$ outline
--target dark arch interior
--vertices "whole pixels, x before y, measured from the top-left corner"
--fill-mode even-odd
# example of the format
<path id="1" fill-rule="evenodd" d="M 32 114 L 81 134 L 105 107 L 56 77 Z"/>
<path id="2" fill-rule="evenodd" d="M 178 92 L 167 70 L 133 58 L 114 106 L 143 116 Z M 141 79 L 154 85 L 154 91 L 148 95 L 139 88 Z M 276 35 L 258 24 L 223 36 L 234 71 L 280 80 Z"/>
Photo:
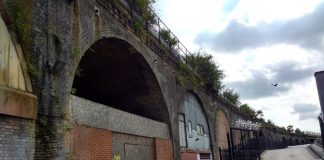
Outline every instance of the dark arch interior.
<path id="1" fill-rule="evenodd" d="M 299 140 L 297 138 L 295 141 L 296 144 L 299 144 Z"/>
<path id="2" fill-rule="evenodd" d="M 100 39 L 88 49 L 82 58 L 80 62 L 74 79 L 73 86 L 75 90 L 75 95 L 84 98 L 112 107 L 131 113 L 145 117 L 162 122 L 168 122 L 168 112 L 159 85 L 153 72 L 150 67 L 140 53 L 133 47 L 124 41 L 114 38 Z"/>

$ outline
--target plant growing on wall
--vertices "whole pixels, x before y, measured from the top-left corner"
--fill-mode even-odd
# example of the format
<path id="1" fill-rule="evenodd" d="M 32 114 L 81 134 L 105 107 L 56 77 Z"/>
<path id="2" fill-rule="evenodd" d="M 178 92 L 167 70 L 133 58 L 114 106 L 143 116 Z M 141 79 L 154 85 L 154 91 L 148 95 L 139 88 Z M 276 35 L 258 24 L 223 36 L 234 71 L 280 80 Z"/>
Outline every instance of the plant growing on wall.
<path id="1" fill-rule="evenodd" d="M 186 85 L 190 85 L 199 88 L 203 87 L 203 81 L 200 76 L 193 71 L 189 66 L 190 65 L 185 64 L 183 61 L 179 61 L 178 64 L 178 71 L 176 73 L 176 79 L 178 83 L 182 86 Z"/>
<path id="2" fill-rule="evenodd" d="M 200 52 L 196 52 L 198 53 L 187 55 L 184 59 L 185 63 L 189 65 L 192 70 L 199 75 L 203 82 L 205 86 L 208 84 L 212 84 L 210 85 L 218 90 L 220 90 L 222 87 L 223 89 L 222 80 L 225 76 L 225 75 L 222 70 L 220 70 L 218 65 L 213 61 L 213 59 L 212 55 L 204 54 Z"/>
<path id="3" fill-rule="evenodd" d="M 216 88 L 216 90 L 220 90 L 223 86 L 221 81 L 224 77 L 225 76 L 222 70 L 220 70 L 216 64 L 212 59 L 212 55 L 203 54 L 200 52 L 196 52 L 198 53 L 191 54 L 184 57 L 183 58 L 178 64 L 178 71 L 176 75 L 176 78 L 180 85 L 189 84 L 193 86 L 198 88 L 209 87 Z"/>
<path id="4" fill-rule="evenodd" d="M 145 21 L 143 20 L 136 20 L 133 25 L 134 26 L 134 30 L 136 34 L 141 38 L 139 39 L 145 40 L 147 36 L 147 31 L 145 29 L 145 23 L 144 25 Z"/>
<path id="5" fill-rule="evenodd" d="M 222 93 L 224 100 L 228 103 L 229 103 L 235 106 L 235 107 L 239 107 L 240 105 L 239 94 L 233 90 L 231 89 L 227 89 Z"/>
<path id="6" fill-rule="evenodd" d="M 171 33 L 170 30 L 162 29 L 159 33 L 160 37 L 168 44 L 170 48 L 174 47 L 177 43 L 178 41 L 175 37 L 171 37 Z"/>
<path id="7" fill-rule="evenodd" d="M 152 7 L 155 2 L 155 0 L 134 0 L 135 6 L 137 10 L 146 22 L 151 24 L 155 22 L 155 16 L 152 10 L 153 7 Z"/>

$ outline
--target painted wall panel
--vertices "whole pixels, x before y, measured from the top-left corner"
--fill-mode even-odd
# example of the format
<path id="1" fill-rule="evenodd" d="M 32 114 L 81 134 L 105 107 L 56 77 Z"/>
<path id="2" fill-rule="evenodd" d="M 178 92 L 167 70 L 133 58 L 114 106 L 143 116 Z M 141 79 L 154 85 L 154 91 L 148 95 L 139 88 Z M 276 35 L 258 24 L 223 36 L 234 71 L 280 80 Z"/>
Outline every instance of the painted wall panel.
<path id="1" fill-rule="evenodd" d="M 196 97 L 192 94 L 186 94 L 186 97 L 184 102 L 182 106 L 181 107 L 181 112 L 185 115 L 186 127 L 186 132 L 189 133 L 189 123 L 190 121 L 192 127 L 191 128 L 192 135 L 190 138 L 189 134 L 186 135 L 187 143 L 187 147 L 191 149 L 195 149 L 199 151 L 208 151 L 210 148 L 209 131 L 206 118 L 201 106 Z M 198 133 L 198 126 L 202 126 L 203 128 L 203 134 Z"/>

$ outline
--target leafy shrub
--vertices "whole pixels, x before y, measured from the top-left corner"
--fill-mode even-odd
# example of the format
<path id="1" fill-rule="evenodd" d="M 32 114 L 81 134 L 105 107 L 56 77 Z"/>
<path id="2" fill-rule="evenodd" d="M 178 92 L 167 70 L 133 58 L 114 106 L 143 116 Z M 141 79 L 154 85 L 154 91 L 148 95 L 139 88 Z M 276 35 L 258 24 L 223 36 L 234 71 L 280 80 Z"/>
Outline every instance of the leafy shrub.
<path id="1" fill-rule="evenodd" d="M 163 29 L 159 32 L 159 33 L 161 37 L 169 46 L 170 47 L 172 47 L 176 45 L 178 41 L 177 40 L 175 37 L 171 37 L 171 32 L 169 30 Z"/>

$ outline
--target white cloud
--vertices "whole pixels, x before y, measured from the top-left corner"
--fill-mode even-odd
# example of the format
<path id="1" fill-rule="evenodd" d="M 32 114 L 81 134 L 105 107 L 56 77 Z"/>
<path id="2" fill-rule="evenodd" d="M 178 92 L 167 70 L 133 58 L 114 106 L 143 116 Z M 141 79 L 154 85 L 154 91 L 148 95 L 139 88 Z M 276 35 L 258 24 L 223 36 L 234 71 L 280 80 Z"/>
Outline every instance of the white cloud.
<path id="1" fill-rule="evenodd" d="M 324 2 L 324 0 L 241 0 L 236 4 L 232 11 L 224 12 L 224 6 L 229 5 L 226 3 L 235 3 L 235 0 L 228 1 L 224 0 L 160 0 L 155 7 L 162 19 L 188 49 L 192 51 L 197 50 L 202 47 L 193 42 L 198 33 L 205 32 L 217 34 L 224 30 L 229 22 L 234 20 L 249 25 L 255 25 L 260 22 L 265 23 L 271 23 L 275 21 L 280 21 L 284 22 L 301 17 L 312 12 L 319 4 Z M 309 68 L 324 69 L 320 68 L 324 60 L 324 56 L 321 52 L 302 48 L 294 43 L 285 44 L 280 43 L 237 51 L 236 55 L 228 54 L 208 48 L 202 48 L 208 53 L 213 55 L 215 60 L 225 72 L 227 76 L 225 79 L 226 84 L 236 81 L 245 81 L 253 76 L 253 71 L 261 71 L 267 78 L 271 79 L 276 75 L 269 66 L 279 63 L 288 61 L 298 63 L 298 68 L 302 69 Z M 280 126 L 286 126 L 290 124 L 303 130 L 319 131 L 319 127 L 317 118 L 299 121 L 299 115 L 291 113 L 295 104 L 302 103 L 319 104 L 313 73 L 310 73 L 310 76 L 301 81 L 294 82 L 294 86 L 289 88 L 289 90 L 268 97 L 256 99 L 242 99 L 243 103 L 248 103 L 256 109 L 264 109 L 264 114 L 266 119 L 270 119 Z"/>
<path id="2" fill-rule="evenodd" d="M 316 5 L 324 1 L 320 0 L 242 0 L 237 7 L 232 16 L 232 18 L 246 22 L 250 24 L 255 24 L 256 22 L 263 21 L 270 22 L 276 20 L 286 20 L 296 18 L 308 13 L 312 12 Z"/>

